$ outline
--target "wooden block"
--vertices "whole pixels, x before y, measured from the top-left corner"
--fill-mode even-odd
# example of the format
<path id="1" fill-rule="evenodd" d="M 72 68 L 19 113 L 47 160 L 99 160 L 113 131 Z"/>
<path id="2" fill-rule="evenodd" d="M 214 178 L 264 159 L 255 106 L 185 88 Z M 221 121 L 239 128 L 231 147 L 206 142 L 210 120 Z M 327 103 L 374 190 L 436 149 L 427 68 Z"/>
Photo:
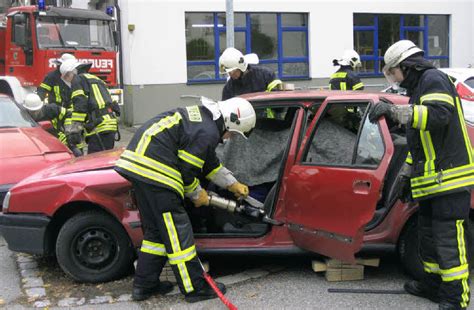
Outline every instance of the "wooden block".
<path id="1" fill-rule="evenodd" d="M 379 267 L 380 262 L 380 258 L 357 258 L 356 260 L 357 264 L 358 264 L 366 266 Z"/>
<path id="2" fill-rule="evenodd" d="M 327 270 L 327 266 L 325 262 L 320 261 L 316 260 L 313 260 L 312 263 L 312 268 L 314 272 L 320 272 L 325 271 Z"/>
<path id="3" fill-rule="evenodd" d="M 347 281 L 360 280 L 364 279 L 364 266 L 360 265 L 352 265 L 352 267 L 334 268 L 328 268 L 326 271 L 325 276 L 327 281 Z"/>

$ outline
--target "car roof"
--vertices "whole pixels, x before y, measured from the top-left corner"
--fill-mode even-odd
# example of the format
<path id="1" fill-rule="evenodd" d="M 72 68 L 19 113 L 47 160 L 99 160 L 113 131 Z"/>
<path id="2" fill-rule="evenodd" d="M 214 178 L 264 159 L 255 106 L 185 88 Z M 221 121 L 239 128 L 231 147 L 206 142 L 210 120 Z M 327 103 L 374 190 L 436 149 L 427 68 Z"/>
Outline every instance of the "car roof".
<path id="1" fill-rule="evenodd" d="M 439 70 L 457 79 L 461 79 L 463 81 L 470 77 L 474 77 L 474 68 L 440 68 Z"/>

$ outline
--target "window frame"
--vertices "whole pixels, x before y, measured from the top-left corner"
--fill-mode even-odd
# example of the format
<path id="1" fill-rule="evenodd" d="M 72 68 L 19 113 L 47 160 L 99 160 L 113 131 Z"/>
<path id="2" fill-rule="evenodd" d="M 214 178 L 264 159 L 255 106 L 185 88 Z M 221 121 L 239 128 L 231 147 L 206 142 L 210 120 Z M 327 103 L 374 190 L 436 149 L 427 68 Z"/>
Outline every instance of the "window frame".
<path id="1" fill-rule="evenodd" d="M 394 14 L 398 15 L 400 20 L 399 39 L 402 40 L 406 39 L 405 33 L 406 31 L 413 32 L 423 32 L 423 49 L 425 53 L 424 58 L 428 60 L 448 60 L 448 68 L 450 61 L 450 44 L 449 40 L 450 36 L 450 27 L 447 32 L 448 40 L 447 55 L 431 56 L 429 53 L 429 31 L 428 18 L 434 16 L 448 16 L 448 25 L 450 20 L 450 15 L 446 14 Z M 353 35 L 358 31 L 373 31 L 373 45 L 372 47 L 373 55 L 360 55 L 361 61 L 374 61 L 374 68 L 373 72 L 359 72 L 359 76 L 364 77 L 376 77 L 383 76 L 383 72 L 379 70 L 381 62 L 383 59 L 383 55 L 376 55 L 379 47 L 378 35 L 379 29 L 379 17 L 382 15 L 394 15 L 392 14 L 373 14 L 373 24 L 370 26 L 353 26 Z M 416 15 L 423 16 L 423 26 L 405 26 L 405 15 Z M 353 21 L 356 14 L 371 14 L 359 12 L 357 13 L 353 13 Z"/>
<path id="2" fill-rule="evenodd" d="M 282 80 L 310 80 L 309 51 L 308 21 L 307 26 L 282 26 L 282 14 L 303 14 L 307 16 L 309 21 L 309 14 L 301 12 L 282 12 L 278 13 L 272 12 L 234 12 L 245 14 L 245 26 L 234 26 L 234 32 L 241 32 L 245 33 L 245 47 L 246 51 L 241 51 L 245 54 L 252 53 L 251 40 L 251 14 L 272 14 L 276 16 L 277 38 L 277 59 L 261 59 L 259 65 L 272 64 L 277 64 L 277 72 L 276 77 Z M 216 83 L 222 83 L 227 81 L 227 76 L 219 73 L 220 41 L 220 35 L 227 32 L 225 26 L 219 27 L 218 18 L 219 14 L 225 14 L 225 12 L 185 12 L 185 14 L 202 13 L 213 14 L 214 59 L 205 61 L 187 61 L 186 67 L 199 66 L 210 66 L 214 65 L 214 69 L 215 79 L 201 79 L 197 80 L 187 79 L 187 85 L 197 84 Z M 284 32 L 301 32 L 305 35 L 306 46 L 305 52 L 307 56 L 296 56 L 284 57 L 282 40 Z M 283 65 L 289 63 L 304 63 L 308 65 L 308 75 L 283 75 Z"/>

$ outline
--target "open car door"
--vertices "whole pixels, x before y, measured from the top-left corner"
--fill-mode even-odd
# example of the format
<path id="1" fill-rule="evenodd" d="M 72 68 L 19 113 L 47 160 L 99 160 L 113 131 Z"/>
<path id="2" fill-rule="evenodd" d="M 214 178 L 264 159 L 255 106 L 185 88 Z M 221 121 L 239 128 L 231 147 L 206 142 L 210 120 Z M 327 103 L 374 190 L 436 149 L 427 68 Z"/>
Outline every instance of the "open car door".
<path id="1" fill-rule="evenodd" d="M 360 250 L 362 244 L 365 225 L 372 219 L 377 203 L 381 196 L 383 180 L 394 150 L 386 122 L 382 120 L 377 124 L 372 124 L 368 119 L 369 106 L 378 100 L 378 96 L 365 94 L 327 97 L 310 123 L 295 162 L 285 180 L 286 222 L 291 236 L 297 246 L 330 257 L 350 262 L 355 262 L 354 254 Z"/>

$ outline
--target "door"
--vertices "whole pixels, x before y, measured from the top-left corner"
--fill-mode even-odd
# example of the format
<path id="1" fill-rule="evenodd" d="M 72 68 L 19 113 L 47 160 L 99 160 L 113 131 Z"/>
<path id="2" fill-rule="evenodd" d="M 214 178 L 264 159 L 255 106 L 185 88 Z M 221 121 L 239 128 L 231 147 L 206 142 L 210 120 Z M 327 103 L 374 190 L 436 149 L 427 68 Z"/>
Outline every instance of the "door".
<path id="1" fill-rule="evenodd" d="M 348 96 L 341 96 L 325 101 L 312 121 L 295 162 L 285 180 L 286 194 L 286 215 L 289 232 L 295 243 L 302 248 L 345 261 L 354 262 L 354 254 L 361 248 L 365 226 L 373 217 L 377 202 L 381 197 L 383 179 L 393 152 L 393 145 L 384 119 L 378 124 L 369 123 L 367 110 L 372 100 L 347 100 Z"/>

